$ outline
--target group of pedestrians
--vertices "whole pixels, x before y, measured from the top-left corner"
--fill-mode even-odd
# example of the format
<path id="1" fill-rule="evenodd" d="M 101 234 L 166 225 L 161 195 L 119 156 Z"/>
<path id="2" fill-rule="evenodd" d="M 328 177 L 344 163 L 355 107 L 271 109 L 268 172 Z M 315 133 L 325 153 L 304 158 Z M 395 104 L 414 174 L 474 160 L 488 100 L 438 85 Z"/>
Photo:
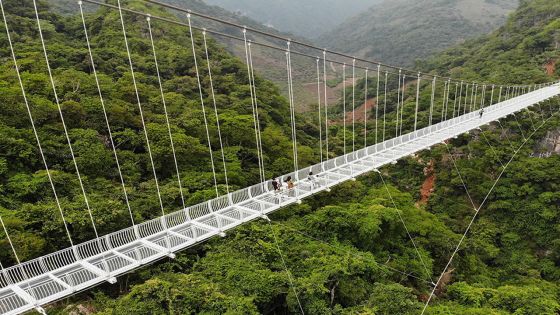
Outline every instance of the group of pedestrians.
<path id="1" fill-rule="evenodd" d="M 283 191 L 283 184 L 277 177 L 273 178 L 271 183 L 275 192 L 279 193 Z M 307 177 L 307 181 L 312 185 L 310 186 L 314 189 L 319 185 L 316 174 L 315 176 L 312 171 L 310 171 Z M 288 176 L 284 181 L 285 185 L 286 183 L 288 193 L 292 191 L 294 189 L 295 185 L 292 176 Z"/>

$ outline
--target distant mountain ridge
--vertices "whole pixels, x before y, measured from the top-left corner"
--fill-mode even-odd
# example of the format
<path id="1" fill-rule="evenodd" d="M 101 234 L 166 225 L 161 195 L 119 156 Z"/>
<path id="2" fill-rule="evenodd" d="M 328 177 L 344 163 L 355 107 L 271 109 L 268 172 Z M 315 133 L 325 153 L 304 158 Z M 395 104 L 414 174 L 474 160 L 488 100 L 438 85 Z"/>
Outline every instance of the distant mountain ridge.
<path id="1" fill-rule="evenodd" d="M 518 0 L 386 0 L 376 5 L 365 12 L 349 20 L 335 29 L 321 36 L 316 42 L 329 48 L 389 63 L 401 65 L 412 65 L 416 59 L 424 59 L 436 53 L 472 37 L 488 33 L 504 23 L 508 14 L 518 6 Z"/>
<path id="2" fill-rule="evenodd" d="M 349 18 L 356 15 L 374 5 L 384 0 L 353 0 L 350 2 L 342 0 L 284 0 L 280 1 L 276 0 L 204 0 L 207 4 L 217 5 L 240 15 L 249 17 L 266 25 L 271 26 L 283 32 L 288 32 L 311 39 L 317 38 L 320 35 L 331 30 Z"/>

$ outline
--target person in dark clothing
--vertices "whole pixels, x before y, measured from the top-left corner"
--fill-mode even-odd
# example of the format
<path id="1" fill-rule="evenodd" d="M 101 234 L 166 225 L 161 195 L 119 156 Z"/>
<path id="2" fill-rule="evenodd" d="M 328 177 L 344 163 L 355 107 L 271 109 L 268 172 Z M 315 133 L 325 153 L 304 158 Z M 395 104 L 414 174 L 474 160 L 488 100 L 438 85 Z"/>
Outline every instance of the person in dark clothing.
<path id="1" fill-rule="evenodd" d="M 273 178 L 272 183 L 273 188 L 275 192 L 279 191 L 280 189 L 279 183 L 277 179 L 278 178 Z"/>
<path id="2" fill-rule="evenodd" d="M 484 112 L 484 108 L 482 108 L 479 113 L 480 117 L 481 119 L 482 117 Z"/>

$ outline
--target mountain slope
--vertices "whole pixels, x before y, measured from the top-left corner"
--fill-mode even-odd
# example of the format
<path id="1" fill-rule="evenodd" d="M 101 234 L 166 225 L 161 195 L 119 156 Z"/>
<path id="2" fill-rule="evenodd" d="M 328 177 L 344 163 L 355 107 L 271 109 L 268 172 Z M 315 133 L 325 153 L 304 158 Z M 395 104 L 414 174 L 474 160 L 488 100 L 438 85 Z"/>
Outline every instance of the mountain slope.
<path id="1" fill-rule="evenodd" d="M 324 33 L 332 29 L 341 23 L 346 19 L 359 13 L 382 0 L 354 0 L 350 3 L 343 0 L 307 0 L 303 1 L 293 0 L 285 0 L 281 1 L 273 0 L 205 0 L 206 3 L 217 5 L 239 14 L 243 16 L 247 16 L 260 22 L 273 27 L 281 31 L 288 32 L 309 38 L 315 38 Z"/>
<path id="2" fill-rule="evenodd" d="M 524 1 L 503 26 L 491 34 L 467 42 L 459 46 L 443 52 L 419 64 L 424 71 L 435 70 L 440 73 L 450 73 L 456 77 L 477 80 L 483 79 L 491 82 L 514 83 L 539 83 L 549 81 L 560 76 L 560 72 L 556 66 L 560 58 L 560 2 L 548 0 L 538 0 L 534 1 Z"/>
<path id="3" fill-rule="evenodd" d="M 323 35 L 318 39 L 319 43 L 329 48 L 398 65 L 411 65 L 415 59 L 424 58 L 444 49 L 474 36 L 487 33 L 501 25 L 505 20 L 508 13 L 516 7 L 519 0 L 387 0 L 382 3 L 373 6 L 368 11 L 348 20 L 347 22 Z"/>

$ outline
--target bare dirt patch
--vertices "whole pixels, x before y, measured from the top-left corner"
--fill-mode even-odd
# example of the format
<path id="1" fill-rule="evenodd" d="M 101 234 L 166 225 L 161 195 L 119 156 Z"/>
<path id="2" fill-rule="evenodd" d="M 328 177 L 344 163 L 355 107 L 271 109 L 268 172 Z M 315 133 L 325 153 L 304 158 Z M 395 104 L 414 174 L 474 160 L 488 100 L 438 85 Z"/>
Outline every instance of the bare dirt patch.
<path id="1" fill-rule="evenodd" d="M 424 173 L 426 177 L 421 187 L 420 194 L 420 200 L 418 201 L 418 205 L 424 205 L 428 202 L 430 197 L 434 190 L 435 183 L 436 177 L 434 171 L 434 162 L 435 161 L 431 160 L 424 170 Z"/>
<path id="2" fill-rule="evenodd" d="M 554 73 L 556 69 L 556 60 L 550 60 L 549 62 L 545 64 L 545 70 L 548 76 L 552 76 Z"/>

